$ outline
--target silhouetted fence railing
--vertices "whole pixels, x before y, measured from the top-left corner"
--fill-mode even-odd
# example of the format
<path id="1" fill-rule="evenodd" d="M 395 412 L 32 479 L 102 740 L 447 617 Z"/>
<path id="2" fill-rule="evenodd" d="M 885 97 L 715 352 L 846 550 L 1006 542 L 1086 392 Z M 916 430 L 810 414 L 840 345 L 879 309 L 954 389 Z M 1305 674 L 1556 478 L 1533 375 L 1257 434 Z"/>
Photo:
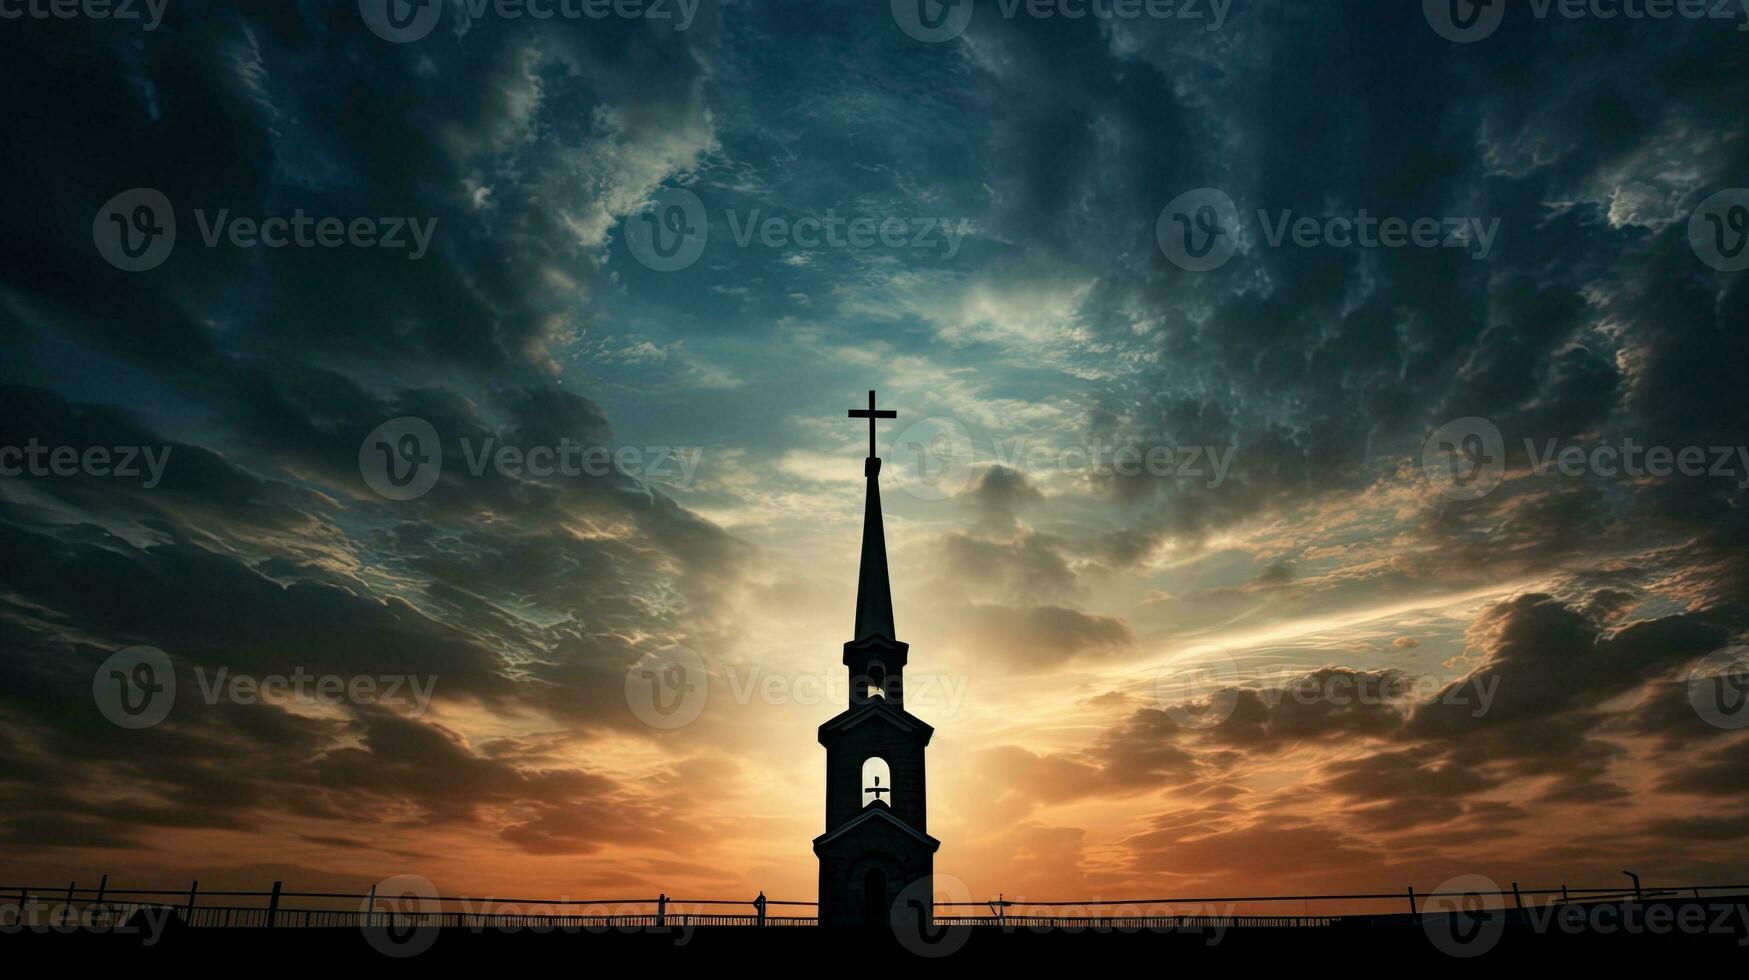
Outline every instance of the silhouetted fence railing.
<path id="1" fill-rule="evenodd" d="M 109 926 L 143 911 L 172 915 L 187 926 L 199 928 L 558 928 L 563 929 L 728 926 L 816 926 L 816 916 L 768 914 L 773 907 L 815 910 L 816 902 L 766 899 L 762 893 L 752 900 L 688 900 L 669 897 L 596 900 L 506 898 L 334 892 L 291 892 L 275 881 L 270 891 L 200 891 L 198 881 L 186 890 L 110 888 L 107 874 L 96 887 L 0 886 L 0 910 L 16 908 L 19 918 L 49 926 Z M 1487 908 L 1490 894 L 1499 908 L 1694 897 L 1749 894 L 1749 885 L 1691 885 L 1643 889 L 1637 876 L 1626 872 L 1634 887 L 1571 887 L 1520 889 L 1515 881 L 1502 892 L 1401 892 L 1063 901 L 992 900 L 934 902 L 937 923 L 1018 928 L 1168 929 L 1258 927 L 1323 927 L 1341 923 L 1347 914 L 1312 913 L 1310 902 L 1367 903 L 1374 911 L 1355 909 L 1357 916 L 1453 910 L 1447 899 Z M 1302 903 L 1301 913 L 1237 914 L 1238 906 Z M 309 907 L 309 903 L 357 903 L 351 908 Z M 967 914 L 948 910 L 982 909 L 988 914 Z M 723 907 L 751 909 L 747 912 L 714 911 Z"/>
<path id="2" fill-rule="evenodd" d="M 1004 915 L 982 916 L 935 916 L 935 922 L 959 925 L 1013 928 L 1149 930 L 1226 929 L 1246 927 L 1291 928 L 1329 926 L 1338 921 L 1339 917 L 1325 916 L 1213 915 Z"/>
<path id="3" fill-rule="evenodd" d="M 1439 901 L 1435 913 L 1456 910 L 1447 899 L 1469 902 L 1481 898 L 1480 907 L 1487 907 L 1490 895 L 1498 908 L 1523 909 L 1536 906 L 1689 897 L 1702 900 L 1706 895 L 1739 895 L 1749 891 L 1749 884 L 1701 885 L 1645 888 L 1637 874 L 1624 871 L 1632 887 L 1569 887 L 1522 889 L 1513 881 L 1506 889 L 1483 894 L 1473 891 L 1418 892 L 1410 885 L 1400 892 L 1291 895 L 1184 897 L 1145 899 L 1058 901 L 995 900 L 935 902 L 935 908 L 985 908 L 991 913 L 986 916 L 959 916 L 955 920 L 974 924 L 1077 923 L 1101 922 L 1115 926 L 1169 927 L 1175 923 L 1188 925 L 1235 926 L 1318 926 L 1339 923 L 1341 915 L 1303 913 L 1299 915 L 1233 915 L 1235 906 L 1276 903 L 1300 903 L 1308 907 L 1311 902 L 1367 903 L 1381 913 L 1405 912 L 1414 917 L 1429 912 L 1428 900 Z M 1181 914 L 1168 909 L 1224 907 L 1214 914 Z M 1065 909 L 1057 914 L 1010 914 L 1010 907 L 1031 910 Z M 1128 914 L 1091 912 L 1097 909 L 1142 909 Z M 951 917 L 936 915 L 937 922 Z"/>
<path id="4" fill-rule="evenodd" d="M 816 917 L 770 914 L 771 907 L 816 907 L 816 902 L 769 900 L 762 894 L 751 900 L 685 900 L 666 896 L 598 900 L 411 895 L 378 895 L 375 889 L 363 893 L 286 891 L 277 880 L 270 891 L 200 890 L 198 880 L 188 890 L 111 888 L 106 874 L 96 888 L 39 886 L 0 886 L 0 910 L 43 911 L 45 925 L 81 924 L 104 925 L 122 922 L 140 911 L 171 912 L 181 923 L 198 928 L 367 927 L 416 928 L 422 926 L 473 928 L 718 926 L 722 925 L 777 926 L 815 925 Z M 358 903 L 354 908 L 310 908 L 300 903 Z M 749 913 L 702 911 L 726 906 L 751 909 Z"/>

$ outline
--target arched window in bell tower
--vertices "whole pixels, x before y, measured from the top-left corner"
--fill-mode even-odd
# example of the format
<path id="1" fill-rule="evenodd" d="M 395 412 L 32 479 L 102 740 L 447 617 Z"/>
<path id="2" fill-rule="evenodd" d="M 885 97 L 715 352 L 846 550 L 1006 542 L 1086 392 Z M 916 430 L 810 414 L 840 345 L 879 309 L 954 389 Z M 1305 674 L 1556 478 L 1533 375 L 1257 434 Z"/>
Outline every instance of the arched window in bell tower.
<path id="1" fill-rule="evenodd" d="M 864 762 L 862 769 L 862 805 L 866 807 L 877 800 L 890 804 L 892 790 L 890 769 L 886 761 L 879 757 L 871 757 Z"/>
<path id="2" fill-rule="evenodd" d="M 877 660 L 870 663 L 867 670 L 867 686 L 865 692 L 865 699 L 886 698 L 886 683 L 887 677 L 884 664 Z"/>

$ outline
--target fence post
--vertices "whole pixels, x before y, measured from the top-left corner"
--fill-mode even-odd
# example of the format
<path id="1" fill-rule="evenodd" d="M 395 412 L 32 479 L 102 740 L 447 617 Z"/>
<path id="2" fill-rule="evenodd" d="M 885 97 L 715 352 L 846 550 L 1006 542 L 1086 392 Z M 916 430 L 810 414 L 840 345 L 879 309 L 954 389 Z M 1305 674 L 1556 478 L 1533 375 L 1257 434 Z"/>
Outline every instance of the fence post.
<path id="1" fill-rule="evenodd" d="M 1523 910 L 1523 903 L 1518 884 L 1515 880 L 1511 885 L 1516 909 Z"/>
<path id="2" fill-rule="evenodd" d="M 1561 887 L 1562 895 L 1562 904 L 1565 905 L 1570 903 L 1567 886 L 1564 882 Z"/>
<path id="3" fill-rule="evenodd" d="M 757 926 L 762 927 L 766 925 L 766 909 L 767 901 L 762 890 L 758 895 L 754 903 L 756 910 L 756 922 Z"/>
<path id="4" fill-rule="evenodd" d="M 374 924 L 376 894 L 376 883 L 371 886 L 368 898 L 368 909 L 365 916 L 365 925 L 369 926 Z"/>
<path id="5" fill-rule="evenodd" d="M 101 911 L 105 896 L 107 885 L 108 874 L 106 873 L 100 876 L 100 883 L 94 905 L 94 915 Z"/>
<path id="6" fill-rule="evenodd" d="M 61 925 L 66 926 L 69 916 L 73 913 L 72 904 L 74 900 L 76 881 L 70 881 L 61 917 Z"/>
<path id="7" fill-rule="evenodd" d="M 282 885 L 282 881 L 274 881 L 270 896 L 270 900 L 267 912 L 266 924 L 268 928 L 273 928 L 276 923 Z"/>
<path id="8" fill-rule="evenodd" d="M 1408 897 L 1412 915 L 1418 915 L 1415 897 L 1415 893 L 1412 884 L 1408 888 Z"/>
<path id="9" fill-rule="evenodd" d="M 1625 871 L 1621 872 L 1632 880 L 1635 900 L 1640 902 L 1641 898 L 1641 886 L 1640 877 L 1632 871 Z"/>
<path id="10" fill-rule="evenodd" d="M 658 928 L 664 927 L 666 923 L 666 909 L 669 899 L 664 892 L 659 895 L 657 902 L 657 912 L 655 924 Z"/>
<path id="11" fill-rule="evenodd" d="M 196 907 L 196 900 L 198 888 L 198 880 L 195 880 L 191 885 L 186 909 L 185 918 L 188 925 L 193 926 L 194 911 Z"/>

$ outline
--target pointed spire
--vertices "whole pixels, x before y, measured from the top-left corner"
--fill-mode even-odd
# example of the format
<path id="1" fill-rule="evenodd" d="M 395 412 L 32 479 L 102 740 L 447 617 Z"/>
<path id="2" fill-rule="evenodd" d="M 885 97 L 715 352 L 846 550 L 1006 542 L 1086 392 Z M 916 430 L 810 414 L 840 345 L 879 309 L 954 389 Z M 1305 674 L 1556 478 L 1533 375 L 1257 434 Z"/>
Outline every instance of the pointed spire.
<path id="1" fill-rule="evenodd" d="M 865 468 L 868 484 L 856 610 L 854 639 L 860 641 L 878 633 L 890 640 L 896 640 L 878 480 L 881 459 L 872 456 L 866 459 Z"/>

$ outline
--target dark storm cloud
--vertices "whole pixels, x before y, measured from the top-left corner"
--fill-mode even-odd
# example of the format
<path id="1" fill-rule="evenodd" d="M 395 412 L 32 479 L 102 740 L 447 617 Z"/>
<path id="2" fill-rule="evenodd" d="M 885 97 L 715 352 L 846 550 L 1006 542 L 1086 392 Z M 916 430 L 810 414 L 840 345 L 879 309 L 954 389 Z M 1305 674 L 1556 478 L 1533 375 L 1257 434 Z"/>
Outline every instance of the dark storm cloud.
<path id="1" fill-rule="evenodd" d="M 935 543 L 940 559 L 930 592 L 939 598 L 965 597 L 973 601 L 1043 604 L 1078 598 L 1085 587 L 1078 582 L 1063 541 L 1045 533 L 1022 529 L 1014 537 L 954 533 Z"/>
<path id="2" fill-rule="evenodd" d="M 1401 729 L 1412 693 L 1410 678 L 1395 670 L 1371 672 L 1339 667 L 1324 667 L 1283 680 L 1271 679 L 1266 687 L 1221 687 L 1166 706 L 1141 708 L 1104 734 L 1099 751 L 1113 767 L 1132 768 L 1131 761 L 1162 743 L 1245 751 L 1276 751 L 1295 743 L 1374 736 L 1387 737 Z M 1206 715 L 1214 725 L 1196 721 Z"/>
<path id="3" fill-rule="evenodd" d="M 624 671 L 642 652 L 610 631 L 642 632 L 664 615 L 634 589 L 686 586 L 689 567 L 704 581 L 734 559 L 719 532 L 624 478 L 577 486 L 459 480 L 417 508 L 427 519 L 405 522 L 393 507 L 305 490 L 318 457 L 309 456 L 296 484 L 258 478 L 203 448 L 161 440 L 115 409 L 67 403 L 40 389 L 4 389 L 7 434 L 73 447 L 163 445 L 171 452 L 162 485 L 148 490 L 121 479 L 78 476 L 10 484 L 0 500 L 0 621 L 13 633 L 11 681 L 0 694 L 0 711 L 14 732 L 35 732 L 8 743 L 8 796 L 17 798 L 12 838 L 78 846 L 119 846 L 141 827 L 250 827 L 254 814 L 275 809 L 328 820 L 356 820 L 376 810 L 365 799 L 410 804 L 427 820 L 478 821 L 482 808 L 541 800 L 567 805 L 599 796 L 611 783 L 570 768 L 531 774 L 516 757 L 478 756 L 422 720 L 361 714 L 360 725 L 300 719 L 273 705 L 199 704 L 194 696 L 218 669 L 259 677 L 291 674 L 424 677 L 440 704 L 473 701 L 505 710 L 536 707 L 590 729 L 642 730 L 621 693 Z M 117 647 L 144 643 L 172 654 L 186 711 L 147 732 L 120 732 L 101 717 L 91 702 L 92 671 Z M 593 405 L 559 391 L 494 434 L 513 445 L 566 430 L 585 438 L 604 424 Z M 542 519 L 609 519 L 645 529 L 638 541 L 569 541 L 538 528 Z M 417 572 L 419 605 L 385 594 L 346 567 L 360 553 L 378 555 L 379 569 Z M 504 610 L 511 603 L 566 611 L 571 619 L 543 628 Z M 99 800 L 122 785 L 157 800 L 132 807 Z M 346 526 L 377 511 L 388 521 L 350 540 Z M 649 548 L 669 550 L 677 561 L 663 574 L 647 567 Z M 545 852 L 561 845 L 516 833 L 505 840 Z M 335 464 L 329 470 L 342 487 L 359 479 Z M 692 591 L 707 610 L 711 589 Z M 225 775 L 244 764 L 251 776 Z"/>
<path id="4" fill-rule="evenodd" d="M 546 486 L 527 503 L 512 479 L 469 496 L 472 486 L 459 481 L 450 497 L 434 493 L 426 521 L 390 523 L 368 550 L 381 555 L 382 566 L 419 572 L 421 607 L 377 590 L 336 564 L 355 553 L 341 525 L 380 506 L 358 501 L 350 512 L 338 500 L 253 476 L 204 449 L 161 441 L 118 410 L 66 403 L 39 389 L 2 389 L 8 433 L 73 447 L 165 444 L 172 454 L 161 486 L 149 491 L 124 480 L 86 476 L 38 480 L 0 497 L 0 620 L 16 633 L 12 681 L 1 694 L 7 715 L 40 733 L 9 751 L 20 775 L 37 772 L 36 789 L 64 777 L 32 759 L 84 760 L 92 768 L 65 773 L 70 791 L 129 779 L 160 794 L 166 803 L 135 812 L 37 793 L 29 810 L 90 811 L 90 819 L 156 826 L 244 826 L 244 814 L 270 803 L 336 819 L 347 811 L 330 797 L 360 791 L 416 803 L 434 818 L 463 819 L 493 800 L 588 797 L 602 782 L 582 774 L 520 775 L 516 759 L 478 758 L 417 720 L 380 716 L 366 723 L 362 748 L 338 747 L 346 726 L 300 720 L 273 706 L 210 705 L 145 733 L 120 733 L 91 704 L 92 673 L 114 648 L 145 642 L 172 654 L 187 704 L 218 668 L 258 677 L 290 674 L 427 677 L 439 702 L 475 701 L 505 709 L 538 706 L 590 728 L 640 729 L 619 691 L 625 670 L 642 652 L 607 630 L 645 630 L 661 613 L 617 589 L 674 578 L 643 567 L 650 547 L 673 549 L 678 566 L 715 569 L 732 560 L 714 529 L 622 479 L 606 491 Z M 642 542 L 566 542 L 532 525 L 539 517 L 625 520 L 648 529 Z M 209 784 L 228 744 L 253 760 L 254 777 L 218 794 Z M 585 406 L 579 434 L 600 425 L 599 413 L 573 396 L 557 392 L 538 425 L 564 427 L 578 417 L 566 404 Z M 571 612 L 572 620 L 541 628 L 501 608 L 510 601 Z M 506 440 L 552 434 L 510 426 Z M 516 670 L 501 649 L 531 660 Z M 308 554 L 283 543 L 295 531 Z M 458 798 L 457 779 L 479 784 Z M 254 559 L 213 548 L 220 540 Z M 512 518 L 485 524 L 477 512 Z"/>
<path id="5" fill-rule="evenodd" d="M 1373 673 L 1325 667 L 1285 681 L 1282 686 L 1268 689 L 1236 688 L 1213 691 L 1191 704 L 1138 708 L 1104 731 L 1087 752 L 1040 755 L 1009 746 L 985 759 L 981 771 L 999 793 L 1042 794 L 1047 798 L 1119 797 L 1152 793 L 1169 788 L 1184 796 L 1225 796 L 1237 791 L 1225 774 L 1252 753 L 1265 758 L 1296 747 L 1370 738 L 1387 739 L 1402 728 L 1404 677 L 1394 672 Z M 1205 726 L 1190 723 L 1177 709 L 1188 708 L 1198 717 L 1218 700 L 1232 709 L 1220 724 Z M 1340 703 L 1324 695 L 1339 687 L 1345 694 Z"/>
<path id="6" fill-rule="evenodd" d="M 1650 833 L 1678 840 L 1693 840 L 1723 842 L 1735 841 L 1749 836 L 1749 817 L 1739 816 L 1675 818 L 1655 822 L 1646 828 Z"/>
<path id="7" fill-rule="evenodd" d="M 18 144 L 34 146 L 28 180 L 9 181 L 2 200 L 14 215 L 0 242 L 14 269 L 9 287 L 60 313 L 107 351 L 190 376 L 224 358 L 320 348 L 316 360 L 366 366 L 394 363 L 401 372 L 544 370 L 577 293 L 591 290 L 594 241 L 575 227 L 604 221 L 602 194 L 638 192 L 618 181 L 658 179 L 665 146 L 705 136 L 698 65 L 688 35 L 616 18 L 597 23 L 490 20 L 460 39 L 438 35 L 415 45 L 388 45 L 365 30 L 355 6 L 307 2 L 246 9 L 206 4 L 183 5 L 163 32 L 126 34 L 80 23 L 45 24 L 6 35 L 6 107 Z M 312 216 L 397 216 L 438 222 L 431 255 L 417 262 L 388 249 L 354 249 L 343 262 L 324 249 L 251 250 L 199 247 L 193 210 L 261 218 L 300 209 Z M 90 248 L 90 217 L 109 196 L 140 185 L 163 191 L 182 217 L 179 249 L 157 275 L 132 277 L 103 265 Z M 582 169 L 567 153 L 617 146 L 627 173 Z M 221 345 L 189 312 L 191 299 L 250 340 Z M 531 133 L 556 101 L 567 107 L 564 126 Z"/>
<path id="8" fill-rule="evenodd" d="M 929 603 L 929 615 L 941 621 L 944 638 L 983 663 L 1027 674 L 1053 671 L 1119 654 L 1131 647 L 1135 639 L 1123 619 L 1084 612 L 1070 606 L 1089 591 L 1077 576 L 1078 553 L 1085 548 L 1070 538 L 1035 530 L 1023 522 L 1021 515 L 1043 503 L 1045 497 L 1023 473 L 993 465 L 960 495 L 974 519 L 970 532 L 948 534 L 929 544 L 935 556 L 934 573 L 918 595 Z"/>
<path id="9" fill-rule="evenodd" d="M 1359 737 L 1389 733 L 1401 723 L 1402 704 L 1411 696 L 1410 678 L 1395 670 L 1370 672 L 1328 666 L 1294 679 L 1274 691 L 1239 690 L 1232 715 L 1213 732 L 1220 743 L 1272 743 L 1346 736 Z"/>
<path id="10" fill-rule="evenodd" d="M 1220 823 L 1208 827 L 1178 826 L 1179 814 L 1168 814 L 1156 819 L 1161 826 L 1123 840 L 1130 870 L 1148 873 L 1257 875 L 1285 865 L 1291 868 L 1290 878 L 1328 881 L 1331 873 L 1377 858 L 1373 848 L 1365 839 L 1341 833 L 1333 828 L 1291 819 L 1265 819 L 1249 826 L 1232 828 Z"/>
<path id="11" fill-rule="evenodd" d="M 0 691 L 9 841 L 70 846 L 120 846 L 148 827 L 248 827 L 273 810 L 344 822 L 477 821 L 514 802 L 562 807 L 614 796 L 615 784 L 570 765 L 536 771 L 511 747 L 471 747 L 439 722 L 364 704 L 315 719 L 269 704 L 199 704 L 197 678 L 209 672 L 428 676 L 439 707 L 550 712 L 588 730 L 644 731 L 626 707 L 619 682 L 643 649 L 624 637 L 711 631 L 739 550 L 722 532 L 632 477 L 471 473 L 466 447 L 616 446 L 614 429 L 599 404 L 550 380 L 582 306 L 611 285 L 605 249 L 616 218 L 712 142 L 697 46 L 710 37 L 714 6 L 684 33 L 618 18 L 576 24 L 486 19 L 461 36 L 442 29 L 420 44 L 390 45 L 366 31 L 355 5 L 312 2 L 248 6 L 180 4 L 159 31 L 139 34 L 94 21 L 46 21 L 0 35 L 0 103 L 10 120 L 0 244 L 0 333 L 10 352 L 0 374 L 0 445 L 147 446 L 169 453 L 159 485 L 90 476 L 8 479 L 0 488 L 0 627 L 8 637 L 9 681 Z M 232 217 L 396 218 L 431 226 L 429 252 L 206 246 L 200 231 L 222 212 Z M 117 647 L 148 643 L 170 654 L 184 695 L 171 719 L 140 733 L 113 728 L 92 707 L 92 671 Z M 178 246 L 161 268 L 133 275 L 106 265 L 92 245 L 92 217 L 109 197 L 138 186 L 159 189 L 177 210 Z M 399 415 L 424 418 L 439 432 L 444 476 L 426 497 L 400 505 L 376 497 L 360 478 L 359 445 L 376 426 Z M 506 839 L 545 852 L 581 831 L 506 834 Z M 116 805 L 119 787 L 145 802 Z"/>
<path id="12" fill-rule="evenodd" d="M 991 466 L 962 495 L 981 521 L 999 530 L 1013 526 L 1020 513 L 1042 501 L 1043 495 L 1024 473 L 1003 466 Z"/>
<path id="13" fill-rule="evenodd" d="M 1326 768 L 1324 787 L 1363 804 L 1358 812 L 1385 827 L 1449 820 L 1470 812 L 1482 794 L 1542 779 L 1541 802 L 1606 803 L 1631 795 L 1611 778 L 1615 766 L 1630 759 L 1630 747 L 1608 737 L 1619 723 L 1601 705 L 1726 645 L 1732 633 L 1702 617 L 1680 616 L 1637 622 L 1610 632 L 1578 609 L 1542 595 L 1526 595 L 1492 607 L 1473 624 L 1470 638 L 1483 659 L 1471 673 L 1418 704 L 1390 740 L 1410 745 Z M 1667 787 L 1691 790 L 1705 781 L 1710 762 L 1685 752 L 1661 757 Z"/>
<path id="14" fill-rule="evenodd" d="M 1177 795 L 1226 784 L 1234 772 L 1296 750 L 1364 749 L 1343 760 L 1319 765 L 1313 777 L 1318 799 L 1337 802 L 1343 819 L 1372 832 L 1399 832 L 1419 827 L 1514 821 L 1527 817 L 1524 806 L 1492 798 L 1502 793 L 1527 794 L 1539 805 L 1610 805 L 1632 796 L 1617 780 L 1618 767 L 1631 761 L 1639 747 L 1630 736 L 1652 731 L 1697 742 L 1658 757 L 1659 784 L 1664 791 L 1727 798 L 1740 792 L 1743 742 L 1714 727 L 1705 742 L 1685 685 L 1664 685 L 1657 680 L 1726 645 L 1733 633 L 1713 620 L 1734 620 L 1734 612 L 1676 616 L 1607 628 L 1581 610 L 1608 609 L 1608 602 L 1567 605 L 1545 595 L 1525 595 L 1490 608 L 1475 622 L 1470 639 L 1481 662 L 1461 680 L 1434 690 L 1399 672 L 1328 667 L 1258 686 L 1210 690 L 1182 703 L 1139 708 L 1105 730 L 1091 751 L 1079 756 L 1037 758 L 1010 773 L 1015 784 L 1043 784 L 1048 767 L 1074 764 L 1082 772 L 1075 795 L 1124 796 L 1171 788 Z M 1612 698 L 1642 690 L 1650 693 L 1640 713 L 1624 716 L 1601 709 Z"/>
<path id="15" fill-rule="evenodd" d="M 1746 161 L 1740 116 L 1725 107 L 1749 90 L 1749 57 L 1729 31 L 1592 23 L 1553 38 L 1558 26 L 1525 18 L 1485 45 L 1452 46 L 1430 31 L 1414 3 L 1287 3 L 1238 7 L 1221 33 L 1143 22 L 1119 25 L 976 17 L 967 35 L 968 59 L 989 103 L 1009 106 L 986 137 L 1002 207 L 991 216 L 1033 253 L 1009 264 L 1017 282 L 1035 265 L 1082 271 L 1095 283 L 1079 315 L 1109 343 L 1133 348 L 1139 308 L 1153 324 L 1143 345 L 1158 372 L 1113 382 L 1089 429 L 1136 446 L 1238 446 L 1234 476 L 1216 488 L 1143 478 L 1112 481 L 1118 499 L 1153 504 L 1120 556 L 1142 554 L 1165 536 L 1190 538 L 1322 495 L 1352 493 L 1377 478 L 1377 459 L 1416 455 L 1428 430 L 1465 414 L 1491 418 L 1504 430 L 1514 468 L 1526 465 L 1521 442 L 1625 435 L 1668 446 L 1734 444 L 1746 426 L 1731 377 L 1749 362 L 1742 279 L 1708 275 L 1686 243 L 1687 213 L 1709 192 L 1738 183 Z M 1313 214 L 1500 217 L 1500 247 L 1483 263 L 1442 250 L 1251 248 L 1215 273 L 1176 270 L 1151 247 L 1153 219 L 1175 194 L 1204 185 L 1226 190 L 1246 216 L 1258 209 Z M 1692 530 L 1741 523 L 1742 490 L 1720 481 L 1661 480 L 1632 487 L 1626 500 L 1566 502 L 1579 512 L 1540 515 L 1557 553 L 1587 550 L 1556 532 L 1611 515 Z"/>
<path id="16" fill-rule="evenodd" d="M 1605 635 L 1596 621 L 1546 595 L 1524 595 L 1492 608 L 1471 626 L 1470 641 L 1486 650 L 1483 664 L 1416 711 L 1408 728 L 1417 735 L 1456 737 L 1484 728 L 1508 726 L 1585 709 L 1728 644 L 1729 630 L 1691 615 L 1635 623 Z M 1490 687 L 1498 690 L 1487 713 L 1479 716 L 1472 709 Z"/>

